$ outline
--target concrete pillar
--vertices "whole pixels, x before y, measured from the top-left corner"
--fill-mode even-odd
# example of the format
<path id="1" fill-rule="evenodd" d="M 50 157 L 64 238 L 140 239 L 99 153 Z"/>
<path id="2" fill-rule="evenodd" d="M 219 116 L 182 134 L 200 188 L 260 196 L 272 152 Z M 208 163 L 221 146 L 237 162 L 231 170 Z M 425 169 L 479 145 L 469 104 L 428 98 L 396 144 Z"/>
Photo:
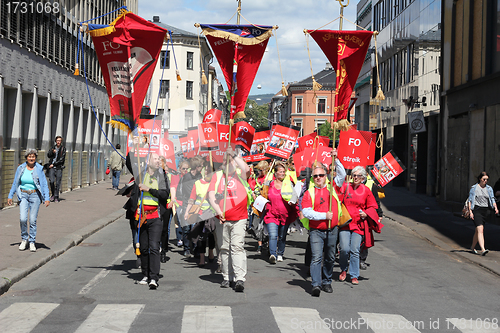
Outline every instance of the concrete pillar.
<path id="1" fill-rule="evenodd" d="M 5 102 L 4 79 L 2 75 L 0 75 L 0 101 L 2 101 L 0 104 L 0 199 L 3 198 L 3 185 L 4 181 L 2 176 L 3 174 L 3 157 L 4 137 L 5 133 L 4 132 L 4 126 L 5 110 L 4 108 Z M 0 207 L 1 205 L 1 199 L 0 201 Z"/>
<path id="2" fill-rule="evenodd" d="M 22 87 L 21 83 L 18 83 L 16 95 L 16 104 L 14 109 L 13 126 L 11 140 L 10 149 L 20 153 L 21 145 L 22 125 Z M 14 165 L 19 165 L 20 160 L 19 157 L 19 153 L 16 153 L 14 157 Z"/>
<path id="3" fill-rule="evenodd" d="M 52 138 L 51 139 L 51 145 L 55 143 L 54 141 L 55 137 L 59 135 L 62 136 L 63 130 L 63 118 L 64 120 L 63 113 L 63 98 L 61 94 L 59 97 L 59 105 L 57 121 L 56 130 L 55 136 Z M 68 138 L 63 138 L 63 144 L 65 144 L 66 146 L 65 140 L 66 142 Z"/>
<path id="4" fill-rule="evenodd" d="M 73 179 L 73 169 L 79 161 L 73 161 L 74 141 L 74 100 L 71 100 L 70 107 L 68 123 L 68 127 L 66 143 L 67 154 L 66 157 L 66 167 L 68 170 L 68 189 L 72 189 L 76 179 Z"/>
<path id="5" fill-rule="evenodd" d="M 427 171 L 427 175 L 426 194 L 430 196 L 435 196 L 436 194 L 437 179 L 438 161 L 438 116 L 429 116 L 428 119 L 427 132 L 428 130 L 428 146 Z"/>
<path id="6" fill-rule="evenodd" d="M 75 114 L 78 114 L 76 128 L 76 136 L 75 147 L 75 151 L 79 151 L 83 150 L 83 104 L 81 104 L 75 108 Z"/>
<path id="7" fill-rule="evenodd" d="M 48 98 L 46 108 L 45 116 L 45 120 L 42 135 L 42 140 L 41 149 L 45 151 L 49 151 L 47 150 L 50 149 L 52 142 L 53 138 L 51 138 L 52 128 L 52 121 L 51 123 L 52 115 L 52 106 L 51 93 L 49 90 L 48 94 Z"/>
<path id="8" fill-rule="evenodd" d="M 33 148 L 37 149 L 37 142 L 38 134 L 37 136 L 38 122 L 38 90 L 37 86 L 34 86 L 33 91 L 32 100 L 31 115 L 30 115 L 28 131 L 27 136 L 27 141 L 26 148 L 29 149 Z"/>

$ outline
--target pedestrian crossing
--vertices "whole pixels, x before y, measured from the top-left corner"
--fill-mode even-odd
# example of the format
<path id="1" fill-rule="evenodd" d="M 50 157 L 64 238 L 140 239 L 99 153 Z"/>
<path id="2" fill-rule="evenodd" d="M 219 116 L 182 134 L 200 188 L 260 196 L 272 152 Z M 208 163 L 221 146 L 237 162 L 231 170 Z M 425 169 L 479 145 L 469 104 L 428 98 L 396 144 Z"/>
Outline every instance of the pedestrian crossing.
<path id="1" fill-rule="evenodd" d="M 498 318 L 484 319 L 444 318 L 412 321 L 399 314 L 390 314 L 359 312 L 349 319 L 323 318 L 316 309 L 295 307 L 269 307 L 280 333 L 328 333 L 342 331 L 365 331 L 377 333 L 399 332 L 404 333 L 415 333 L 433 331 L 449 331 L 467 333 L 500 333 Z M 135 332 L 134 323 L 144 311 L 146 304 L 98 304 L 78 327 L 74 333 L 100 333 Z M 180 329 L 180 333 L 231 333 L 236 331 L 231 306 L 215 306 L 187 305 L 179 309 L 182 313 L 182 325 Z M 0 312 L 0 330 L 4 333 L 28 333 L 32 331 L 55 310 L 60 306 L 56 303 L 41 303 L 19 302 L 11 305 Z"/>

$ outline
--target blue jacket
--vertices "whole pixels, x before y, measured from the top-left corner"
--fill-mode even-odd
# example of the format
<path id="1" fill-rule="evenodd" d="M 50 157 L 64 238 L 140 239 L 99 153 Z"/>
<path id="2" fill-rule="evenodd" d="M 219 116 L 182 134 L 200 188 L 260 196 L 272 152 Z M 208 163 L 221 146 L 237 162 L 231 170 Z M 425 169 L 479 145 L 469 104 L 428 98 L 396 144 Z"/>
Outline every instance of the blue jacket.
<path id="1" fill-rule="evenodd" d="M 469 197 L 468 199 L 471 204 L 471 210 L 473 210 L 475 205 L 475 194 L 476 186 L 479 184 L 475 183 L 471 188 L 469 193 Z M 488 185 L 486 185 L 486 187 L 489 199 L 489 207 L 493 209 L 494 207 L 495 199 L 492 187 Z"/>
<path id="2" fill-rule="evenodd" d="M 50 200 L 49 189 L 47 183 L 46 177 L 43 171 L 43 167 L 39 163 L 35 163 L 35 167 L 33 171 L 33 178 L 35 185 L 37 188 L 37 192 L 42 202 Z M 17 195 L 19 202 L 21 197 L 20 192 L 20 180 L 22 175 L 26 168 L 26 161 L 17 168 L 13 183 L 7 199 L 12 199 L 15 191 Z"/>

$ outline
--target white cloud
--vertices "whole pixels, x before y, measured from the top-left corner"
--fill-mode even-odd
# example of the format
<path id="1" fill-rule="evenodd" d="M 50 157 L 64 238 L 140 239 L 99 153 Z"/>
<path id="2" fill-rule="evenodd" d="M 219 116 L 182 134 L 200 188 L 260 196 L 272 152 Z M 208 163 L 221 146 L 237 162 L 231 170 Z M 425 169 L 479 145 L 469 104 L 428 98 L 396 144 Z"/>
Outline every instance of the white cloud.
<path id="1" fill-rule="evenodd" d="M 246 24 L 248 19 L 253 24 L 280 26 L 276 32 L 278 40 L 279 54 L 285 83 L 303 80 L 311 75 L 306 39 L 303 32 L 304 29 L 315 29 L 319 28 L 337 30 L 339 26 L 339 20 L 329 24 L 333 20 L 339 17 L 340 9 L 338 1 L 324 0 L 319 0 L 312 2 L 305 2 L 301 0 L 290 0 L 285 2 L 281 0 L 255 0 L 249 1 L 243 0 L 241 24 Z M 236 24 L 236 15 L 231 19 L 237 8 L 237 0 L 171 0 L 167 2 L 156 0 L 139 0 L 139 15 L 148 20 L 152 20 L 153 16 L 159 16 L 161 22 L 194 33 L 198 33 L 193 23 L 229 23 Z M 271 37 L 267 50 L 262 61 L 250 94 L 271 93 L 277 93 L 281 88 L 281 76 L 275 37 Z M 323 69 L 328 61 L 313 39 L 309 37 L 309 46 L 314 74 Z M 344 14 L 347 19 L 354 22 L 356 18 L 356 3 L 351 2 L 349 6 L 344 9 Z M 225 83 L 219 67 L 214 57 L 214 62 L 219 80 Z M 354 25 L 344 21 L 344 29 L 355 29 Z M 257 89 L 258 84 L 262 85 L 262 89 Z"/>

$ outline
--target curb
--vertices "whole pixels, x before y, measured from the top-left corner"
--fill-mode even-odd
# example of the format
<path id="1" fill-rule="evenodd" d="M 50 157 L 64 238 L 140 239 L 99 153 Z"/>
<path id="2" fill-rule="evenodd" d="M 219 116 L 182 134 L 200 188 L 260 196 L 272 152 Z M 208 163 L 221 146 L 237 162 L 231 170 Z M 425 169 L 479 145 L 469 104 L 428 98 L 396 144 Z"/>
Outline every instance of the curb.
<path id="1" fill-rule="evenodd" d="M 19 267 L 10 267 L 5 269 L 0 272 L 0 295 L 1 295 L 8 291 L 11 286 L 42 266 L 48 262 L 64 253 L 71 248 L 78 245 L 84 240 L 101 229 L 117 220 L 125 215 L 124 209 L 120 209 L 82 228 L 71 234 L 65 236 L 57 240 L 52 246 L 48 254 L 40 258 L 33 258 L 22 263 L 20 263 Z"/>

